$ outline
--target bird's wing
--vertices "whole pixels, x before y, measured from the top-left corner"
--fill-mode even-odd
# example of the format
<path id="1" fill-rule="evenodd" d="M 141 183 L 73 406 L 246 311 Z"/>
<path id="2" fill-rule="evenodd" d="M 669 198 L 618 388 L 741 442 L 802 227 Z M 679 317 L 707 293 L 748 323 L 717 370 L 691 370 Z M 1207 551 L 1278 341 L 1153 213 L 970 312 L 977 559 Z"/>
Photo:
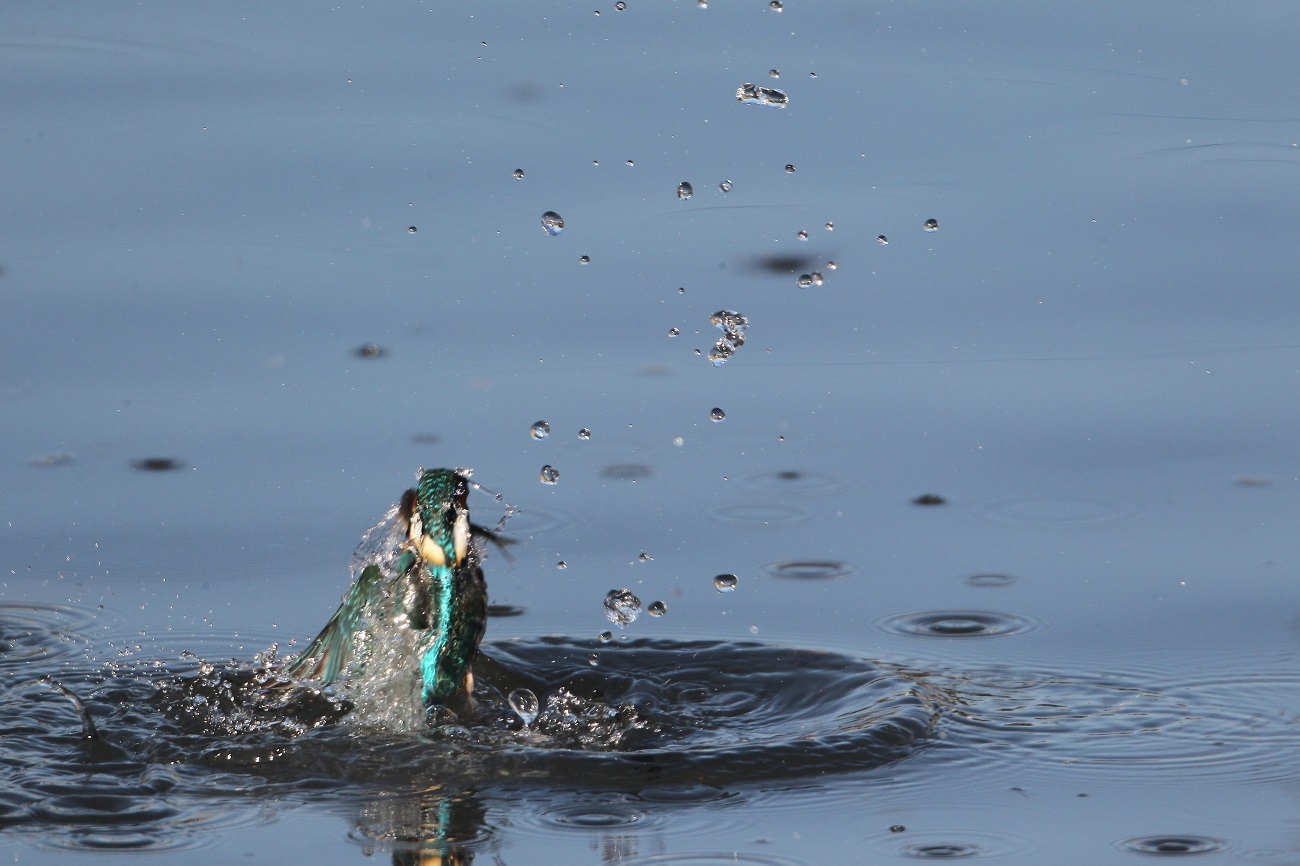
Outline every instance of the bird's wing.
<path id="1" fill-rule="evenodd" d="M 332 618 L 306 649 L 285 668 L 285 673 L 296 678 L 336 682 L 352 661 L 353 636 L 361 625 L 360 621 L 367 600 L 383 576 L 379 567 L 373 564 L 365 567 L 350 589 Z"/>

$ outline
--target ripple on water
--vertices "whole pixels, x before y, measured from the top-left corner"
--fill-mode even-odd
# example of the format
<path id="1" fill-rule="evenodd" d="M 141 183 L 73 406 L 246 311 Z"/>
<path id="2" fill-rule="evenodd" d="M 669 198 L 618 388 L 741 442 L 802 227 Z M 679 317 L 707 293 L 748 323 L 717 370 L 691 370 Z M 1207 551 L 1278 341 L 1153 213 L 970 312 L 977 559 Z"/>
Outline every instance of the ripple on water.
<path id="1" fill-rule="evenodd" d="M 831 560 L 789 560 L 768 564 L 762 567 L 763 571 L 770 576 L 785 579 L 808 580 L 824 580 L 844 578 L 853 572 L 852 566 L 842 562 Z"/>
<path id="2" fill-rule="evenodd" d="M 752 504 L 753 505 L 732 505 L 715 507 L 706 510 L 705 514 L 714 519 L 730 524 L 746 526 L 790 526 L 810 522 L 814 515 L 808 510 L 797 506 Z"/>
<path id="3" fill-rule="evenodd" d="M 942 610 L 895 615 L 877 621 L 876 626 L 885 631 L 897 634 L 937 638 L 976 638 L 1001 637 L 1026 633 L 1041 627 L 1036 621 L 1023 616 L 991 611 L 969 610 Z"/>
<path id="4" fill-rule="evenodd" d="M 80 633 L 87 629 L 94 620 L 89 611 L 70 605 L 41 604 L 13 602 L 0 602 L 0 672 L 15 669 L 26 669 L 32 664 L 56 660 L 67 656 L 77 649 L 86 649 L 86 640 Z"/>
<path id="5" fill-rule="evenodd" d="M 921 831 L 900 828 L 899 830 L 879 833 L 872 837 L 869 844 L 883 851 L 908 858 L 940 860 L 975 858 L 998 858 L 1025 852 L 1032 846 L 1026 838 L 989 831 L 962 829 L 947 830 L 929 829 Z"/>
<path id="6" fill-rule="evenodd" d="M 970 586 L 982 588 L 996 588 L 1008 586 L 1017 582 L 1018 578 L 1012 575 L 997 573 L 981 573 L 967 576 L 962 580 Z"/>
<path id="7" fill-rule="evenodd" d="M 1026 497 L 997 499 L 974 504 L 970 509 L 978 516 L 995 521 L 1045 525 L 1056 524 L 1088 523 L 1118 520 L 1130 518 L 1138 514 L 1138 508 L 1125 503 L 1099 499 L 1065 497 L 1035 498 Z"/>
<path id="8" fill-rule="evenodd" d="M 724 851 L 718 852 L 702 851 L 634 857 L 620 861 L 620 866 L 806 866 L 800 861 L 777 855 L 750 853 L 739 851 Z"/>
<path id="9" fill-rule="evenodd" d="M 1116 845 L 1120 850 L 1145 854 L 1166 855 L 1190 855 L 1210 853 L 1224 850 L 1227 846 L 1220 840 L 1205 836 L 1176 834 L 1178 835 L 1156 835 L 1140 837 L 1123 840 Z"/>
<path id="10" fill-rule="evenodd" d="M 786 469 L 761 474 L 739 479 L 739 483 L 745 487 L 764 492 L 777 491 L 808 494 L 824 494 L 843 489 L 846 485 L 844 481 L 828 476 L 800 470 Z"/>

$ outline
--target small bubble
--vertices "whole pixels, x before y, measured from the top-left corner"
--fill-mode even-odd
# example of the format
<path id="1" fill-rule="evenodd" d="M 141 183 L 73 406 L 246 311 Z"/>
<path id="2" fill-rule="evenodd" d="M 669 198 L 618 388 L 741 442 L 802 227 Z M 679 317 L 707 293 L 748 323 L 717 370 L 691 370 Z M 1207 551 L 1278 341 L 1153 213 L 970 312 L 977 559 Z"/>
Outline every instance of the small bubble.
<path id="1" fill-rule="evenodd" d="M 599 641 L 603 643 L 609 643 L 613 638 L 613 634 L 609 631 L 602 631 L 598 636 Z"/>
<path id="2" fill-rule="evenodd" d="M 688 181 L 681 181 L 677 188 L 677 197 L 681 200 L 686 200 L 691 198 L 693 194 L 693 187 Z"/>
<path id="3" fill-rule="evenodd" d="M 889 241 L 885 235 L 881 234 L 876 239 L 877 243 L 881 245 L 888 245 Z"/>
<path id="4" fill-rule="evenodd" d="M 540 481 L 545 484 L 550 485 L 554 485 L 558 482 L 559 472 L 552 466 L 548 464 L 543 466 L 540 472 Z"/>
<path id="5" fill-rule="evenodd" d="M 557 570 L 562 570 L 567 569 L 567 562 L 563 560 L 559 560 L 556 565 Z"/>
<path id="6" fill-rule="evenodd" d="M 639 561 L 644 562 L 653 561 L 653 557 L 647 552 L 643 551 L 639 554 L 638 559 Z"/>
<path id="7" fill-rule="evenodd" d="M 409 226 L 407 230 L 408 230 L 408 233 L 413 234 L 417 233 L 418 230 L 416 226 Z"/>
<path id="8" fill-rule="evenodd" d="M 778 13 L 783 11 L 783 5 L 781 0 L 772 0 L 769 4 L 769 8 L 770 10 Z"/>
<path id="9" fill-rule="evenodd" d="M 780 78 L 780 71 L 774 68 L 769 70 L 769 76 L 773 78 Z"/>
<path id="10" fill-rule="evenodd" d="M 669 337 L 675 337 L 680 335 L 680 331 L 677 327 L 673 327 L 669 329 L 668 334 Z"/>
<path id="11" fill-rule="evenodd" d="M 663 617 L 666 613 L 666 606 L 664 602 L 660 601 L 654 601 L 647 608 L 647 612 L 650 616 L 657 617 Z"/>
<path id="12" fill-rule="evenodd" d="M 552 211 L 546 211 L 541 218 L 541 223 L 544 230 L 549 236 L 556 236 L 562 232 L 565 224 L 563 218 L 558 214 Z"/>
<path id="13" fill-rule="evenodd" d="M 728 193 L 732 191 L 733 187 L 732 181 L 728 180 L 723 180 L 719 185 L 719 189 L 724 193 Z"/>
<path id="14" fill-rule="evenodd" d="M 796 285 L 801 288 L 806 288 L 813 285 L 813 277 L 809 274 L 803 274 L 797 278 Z"/>
<path id="15" fill-rule="evenodd" d="M 721 408 L 715 407 L 710 411 L 710 419 L 715 423 L 723 421 L 726 417 L 725 413 Z"/>
<path id="16" fill-rule="evenodd" d="M 514 179 L 519 180 L 523 179 L 525 175 L 522 168 L 518 168 L 514 170 L 513 175 L 512 175 Z"/>
<path id="17" fill-rule="evenodd" d="M 636 620 L 641 612 L 641 601 L 629 590 L 625 588 L 608 591 L 604 601 L 604 606 L 607 619 L 619 627 L 624 628 Z"/>
<path id="18" fill-rule="evenodd" d="M 926 232 L 936 232 L 939 227 L 938 220 L 931 218 L 926 221 L 923 227 Z"/>
<path id="19" fill-rule="evenodd" d="M 579 257 L 580 264 L 586 265 L 590 263 L 590 257 L 584 254 Z"/>
<path id="20" fill-rule="evenodd" d="M 785 167 L 785 173 L 793 173 L 797 170 L 793 164 L 787 164 Z"/>
<path id="21" fill-rule="evenodd" d="M 809 235 L 806 230 L 800 230 L 796 236 L 800 241 L 804 241 L 808 240 Z"/>
<path id="22" fill-rule="evenodd" d="M 738 577 L 733 574 L 719 574 L 713 580 L 713 584 L 718 592 L 729 593 L 736 589 L 738 582 Z"/>
<path id="23" fill-rule="evenodd" d="M 590 429 L 584 427 L 578 431 L 577 435 L 580 440 L 585 441 L 589 441 L 591 437 L 591 433 Z"/>
<path id="24" fill-rule="evenodd" d="M 827 231 L 834 231 L 834 226 L 833 222 L 829 221 L 825 223 L 824 228 Z"/>
<path id="25" fill-rule="evenodd" d="M 633 167 L 634 165 L 634 161 L 630 159 L 629 159 L 625 161 L 625 163 L 628 167 Z"/>
<path id="26" fill-rule="evenodd" d="M 615 4 L 615 9 L 618 11 L 623 11 L 627 9 L 627 4 L 621 0 Z"/>
<path id="27" fill-rule="evenodd" d="M 543 420 L 539 420 L 530 426 L 530 436 L 536 440 L 546 439 L 550 432 L 550 426 L 548 422 Z"/>
<path id="28" fill-rule="evenodd" d="M 531 690 L 524 688 L 519 688 L 511 691 L 508 696 L 510 706 L 523 722 L 524 726 L 529 726 L 536 719 L 539 709 L 539 700 Z"/>

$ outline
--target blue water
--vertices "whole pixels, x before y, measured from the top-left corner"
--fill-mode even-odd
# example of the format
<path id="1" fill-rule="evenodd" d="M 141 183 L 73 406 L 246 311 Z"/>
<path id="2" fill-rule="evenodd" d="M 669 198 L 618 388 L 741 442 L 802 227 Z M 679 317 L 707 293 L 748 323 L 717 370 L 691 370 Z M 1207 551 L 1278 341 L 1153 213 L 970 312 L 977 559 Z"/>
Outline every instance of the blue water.
<path id="1" fill-rule="evenodd" d="M 630 3 L 289 6 L 48 3 L 4 10 L 0 91 L 0 315 L 8 326 L 0 359 L 0 594 L 5 638 L 67 631 L 74 653 L 6 651 L 2 697 L 11 708 L 41 702 L 26 675 L 127 659 L 177 667 L 181 650 L 220 660 L 311 639 L 346 589 L 351 548 L 424 466 L 463 466 L 515 506 L 513 561 L 488 560 L 492 600 L 523 613 L 490 621 L 489 641 L 557 634 L 596 645 L 607 590 L 624 587 L 668 609 L 619 633 L 628 640 L 760 642 L 921 669 L 962 695 L 923 746 L 885 766 L 789 783 L 756 779 L 656 797 L 642 786 L 477 783 L 462 810 L 472 853 L 509 862 L 751 863 L 892 862 L 949 851 L 1006 863 L 1138 861 L 1132 839 L 1212 840 L 1223 863 L 1295 860 L 1296 603 L 1300 341 L 1296 13 L 1290 5 L 862 3 Z M 349 862 L 395 846 L 374 827 L 411 821 L 383 812 L 366 786 L 195 800 L 202 774 L 189 768 L 174 806 L 190 823 L 162 820 L 134 842 L 204 860 Z M 108 843 L 76 823 L 22 821 L 0 832 L 0 845 L 21 862 L 99 861 Z M 722 368 L 708 364 L 719 309 L 748 316 L 747 341 Z M 735 90 L 747 81 L 786 92 L 788 108 L 740 105 Z M 954 635 L 973 623 L 1018 624 L 1006 636 Z M 51 700 L 48 724 L 66 724 L 75 751 L 75 716 Z M 475 519 L 494 523 L 496 502 L 477 496 Z M 32 794 L 10 776 L 0 806 Z M 178 461 L 171 472 L 132 468 L 150 457 Z M 541 230 L 544 211 L 564 216 L 561 235 Z M 719 573 L 738 575 L 735 593 L 714 590 Z M 939 638 L 906 626 L 948 620 Z"/>

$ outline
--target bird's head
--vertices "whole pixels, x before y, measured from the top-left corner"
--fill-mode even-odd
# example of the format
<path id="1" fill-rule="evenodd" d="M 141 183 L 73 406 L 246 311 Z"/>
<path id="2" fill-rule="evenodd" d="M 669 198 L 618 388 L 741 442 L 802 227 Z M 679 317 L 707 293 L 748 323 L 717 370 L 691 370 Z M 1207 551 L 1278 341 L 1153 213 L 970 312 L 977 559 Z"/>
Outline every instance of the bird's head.
<path id="1" fill-rule="evenodd" d="M 455 567 L 461 565 L 469 555 L 471 530 L 467 503 L 468 482 L 465 476 L 449 469 L 437 469 L 422 472 L 416 488 L 407 490 L 403 496 L 399 511 L 408 528 L 409 546 L 429 565 Z"/>

